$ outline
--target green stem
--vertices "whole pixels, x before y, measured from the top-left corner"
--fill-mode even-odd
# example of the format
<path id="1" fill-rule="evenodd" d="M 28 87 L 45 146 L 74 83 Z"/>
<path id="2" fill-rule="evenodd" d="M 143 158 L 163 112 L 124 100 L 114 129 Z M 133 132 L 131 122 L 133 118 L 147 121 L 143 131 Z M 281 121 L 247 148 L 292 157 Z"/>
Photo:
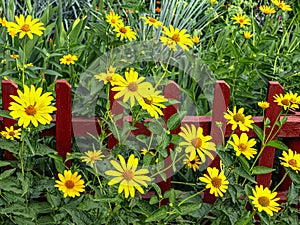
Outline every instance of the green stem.
<path id="1" fill-rule="evenodd" d="M 168 68 L 172 54 L 171 53 L 173 52 L 171 52 L 168 59 L 167 63 L 164 69 L 164 73 L 163 74 L 159 80 L 156 84 L 154 88 L 155 90 L 157 88 L 166 75 L 168 71 Z"/>
<path id="2" fill-rule="evenodd" d="M 24 168 L 23 156 L 24 148 L 24 141 L 25 143 L 24 139 L 22 140 L 21 149 L 19 153 L 19 156 L 21 168 L 22 173 L 23 177 L 25 173 Z"/>
<path id="3" fill-rule="evenodd" d="M 166 171 L 171 168 L 171 167 L 177 163 L 181 160 L 182 160 L 183 157 L 185 157 L 185 155 L 181 155 L 178 159 L 174 161 L 168 166 L 162 170 L 157 172 L 150 177 L 154 177 Z"/>
<path id="4" fill-rule="evenodd" d="M 188 200 L 199 195 L 201 193 L 207 189 L 208 188 L 205 188 L 200 191 L 188 197 L 181 201 L 178 205 L 178 207 Z"/>
<path id="5" fill-rule="evenodd" d="M 254 210 L 251 214 L 246 220 L 247 221 L 244 221 L 243 225 L 247 225 L 254 216 L 256 214 L 256 210 Z"/>
<path id="6" fill-rule="evenodd" d="M 274 191 L 281 185 L 287 176 L 288 175 L 288 171 L 287 173 L 286 171 L 283 177 L 273 190 Z"/>
<path id="7" fill-rule="evenodd" d="M 26 38 L 24 38 L 23 46 L 23 50 L 22 63 L 22 82 L 24 88 L 25 82 L 25 65 L 26 49 Z"/>

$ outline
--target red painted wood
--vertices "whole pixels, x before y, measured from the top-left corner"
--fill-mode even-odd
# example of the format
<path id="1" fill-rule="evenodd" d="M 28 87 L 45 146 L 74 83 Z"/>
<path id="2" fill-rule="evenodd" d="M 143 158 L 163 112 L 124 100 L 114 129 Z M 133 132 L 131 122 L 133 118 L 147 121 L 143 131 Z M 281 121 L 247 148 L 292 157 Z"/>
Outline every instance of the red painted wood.
<path id="1" fill-rule="evenodd" d="M 57 107 L 56 116 L 56 150 L 60 156 L 62 156 L 65 161 L 66 155 L 66 154 L 71 152 L 72 130 L 72 88 L 70 84 L 66 81 L 64 80 L 58 80 L 56 83 L 56 109 Z M 67 166 L 70 166 L 70 162 L 67 162 Z"/>
<path id="2" fill-rule="evenodd" d="M 276 105 L 278 104 L 274 102 L 274 96 L 277 94 L 284 93 L 284 90 L 282 86 L 277 82 L 272 82 L 272 80 L 269 84 L 267 99 L 267 100 L 270 104 L 270 106 L 267 110 L 266 108 L 265 117 L 270 119 L 270 126 L 272 127 L 276 121 L 276 119 L 280 113 L 282 108 L 283 107 Z M 258 165 L 261 166 L 265 166 L 270 168 L 274 168 L 273 167 L 275 152 L 275 148 L 269 146 L 265 148 L 258 161 Z M 258 185 L 262 185 L 265 187 L 270 187 L 271 180 L 272 176 L 272 172 L 267 174 L 257 175 L 256 180 Z M 267 130 L 266 128 L 266 138 L 270 133 L 271 131 L 269 127 Z M 274 134 L 276 131 L 278 127 L 276 126 L 272 133 Z M 273 138 L 276 139 L 277 137 Z"/>
<path id="3" fill-rule="evenodd" d="M 212 136 L 212 140 L 216 145 L 217 146 L 221 144 L 222 146 L 222 133 L 219 127 L 216 126 L 216 122 L 222 122 L 222 129 L 223 133 L 225 133 L 227 120 L 224 118 L 224 114 L 227 110 L 229 104 L 230 94 L 230 88 L 226 82 L 224 81 L 217 81 L 215 85 L 214 96 L 212 112 L 212 116 L 210 134 Z M 214 160 L 207 159 L 207 166 L 209 167 L 213 167 L 220 168 L 220 160 L 218 156 L 214 152 L 214 156 L 215 156 Z M 210 194 L 208 189 L 204 193 L 204 201 L 208 203 L 212 203 L 216 200 L 215 196 Z"/>
<path id="4" fill-rule="evenodd" d="M 2 104 L 3 110 L 8 110 L 9 106 L 10 106 L 10 102 L 11 102 L 15 101 L 9 96 L 13 95 L 17 95 L 17 91 L 18 87 L 14 82 L 6 80 L 2 80 Z M 4 127 L 9 127 L 15 125 L 16 121 L 8 118 L 3 118 L 3 123 Z M 10 160 L 14 160 L 13 154 L 7 151 L 5 151 L 5 159 Z M 15 128 L 17 128 L 16 126 Z"/>

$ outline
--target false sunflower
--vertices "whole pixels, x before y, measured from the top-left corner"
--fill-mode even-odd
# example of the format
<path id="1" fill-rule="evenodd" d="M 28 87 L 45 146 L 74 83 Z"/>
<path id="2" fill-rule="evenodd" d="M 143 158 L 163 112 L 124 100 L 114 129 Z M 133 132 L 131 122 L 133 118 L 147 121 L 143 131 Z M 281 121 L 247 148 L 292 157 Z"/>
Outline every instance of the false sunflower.
<path id="1" fill-rule="evenodd" d="M 111 9 L 109 15 L 106 16 L 106 20 L 112 27 L 123 26 L 123 20 L 122 22 L 121 17 L 112 10 Z"/>
<path id="2" fill-rule="evenodd" d="M 2 131 L 1 134 L 4 138 L 11 140 L 18 139 L 20 139 L 21 132 L 21 128 L 17 129 L 13 129 L 15 128 L 12 126 L 8 127 L 5 127 L 5 131 Z"/>
<path id="3" fill-rule="evenodd" d="M 22 14 L 18 17 L 19 16 L 15 16 L 15 21 L 17 22 L 7 22 L 6 25 L 7 28 L 9 33 L 13 31 L 13 32 L 16 36 L 17 33 L 19 33 L 19 38 L 21 39 L 26 35 L 31 39 L 33 39 L 33 34 L 40 36 L 43 34 L 43 30 L 45 30 L 44 24 L 37 19 L 38 18 L 32 19 L 32 15 L 28 15 L 25 19 L 23 14 Z"/>
<path id="4" fill-rule="evenodd" d="M 160 27 L 161 25 L 162 27 L 162 22 L 158 20 L 154 19 L 156 18 L 148 17 L 141 17 L 145 22 L 145 24 L 148 24 L 150 26 L 154 26 L 156 28 Z"/>
<path id="5" fill-rule="evenodd" d="M 199 170 L 199 166 L 201 163 L 201 161 L 199 157 L 197 155 L 194 159 L 190 160 L 188 154 L 187 156 L 184 160 L 184 162 L 187 166 L 188 167 L 192 169 L 193 169 L 193 170 L 195 173 L 198 168 Z"/>
<path id="6" fill-rule="evenodd" d="M 269 103 L 265 101 L 260 101 L 262 102 L 258 102 L 258 106 L 263 109 L 265 109 L 269 108 L 270 104 Z"/>
<path id="7" fill-rule="evenodd" d="M 258 186 L 256 184 L 255 189 L 252 189 L 253 195 L 248 197 L 252 200 L 252 204 L 253 204 L 255 208 L 257 208 L 259 212 L 265 211 L 265 212 L 271 216 L 273 216 L 273 212 L 278 212 L 280 209 L 279 204 L 275 201 L 277 201 L 281 198 L 275 198 L 277 194 L 277 192 L 271 192 L 268 187 L 264 188 L 263 187 L 262 185 Z"/>
<path id="8" fill-rule="evenodd" d="M 143 109 L 147 110 L 147 111 L 152 117 L 157 118 L 162 115 L 163 115 L 161 108 L 166 108 L 166 106 L 161 103 L 163 103 L 168 101 L 167 99 L 162 96 L 159 95 L 159 92 L 156 92 L 151 95 L 149 95 L 139 99 L 139 103 Z"/>
<path id="9" fill-rule="evenodd" d="M 224 116 L 224 118 L 228 120 L 227 124 L 232 124 L 232 130 L 235 130 L 238 126 L 241 131 L 249 131 L 249 128 L 253 128 L 251 124 L 255 122 L 252 120 L 250 115 L 246 116 L 244 114 L 244 108 L 240 108 L 237 112 L 236 107 L 235 105 L 234 108 L 232 112 L 228 109 Z"/>
<path id="10" fill-rule="evenodd" d="M 292 10 L 291 6 L 286 4 L 283 0 L 272 0 L 272 3 L 276 5 L 276 6 L 284 11 L 292 11 Z"/>
<path id="11" fill-rule="evenodd" d="M 241 29 L 242 28 L 246 26 L 244 25 L 251 25 L 251 23 L 250 19 L 245 16 L 241 15 L 236 15 L 232 17 L 231 20 L 235 20 L 234 24 L 240 24 Z"/>
<path id="12" fill-rule="evenodd" d="M 68 54 L 66 55 L 65 55 L 61 58 L 60 59 L 60 64 L 70 65 L 71 64 L 75 64 L 75 61 L 79 60 L 78 59 L 78 57 L 76 55 Z"/>
<path id="13" fill-rule="evenodd" d="M 271 7 L 266 5 L 267 6 L 261 6 L 259 7 L 260 11 L 261 11 L 265 14 L 272 14 L 276 13 L 276 10 L 275 9 Z"/>
<path id="14" fill-rule="evenodd" d="M 111 84 L 113 87 L 115 83 L 121 76 L 117 73 L 115 73 L 116 70 L 117 69 L 111 66 L 107 69 L 106 73 L 101 73 L 97 75 L 94 76 L 97 80 L 102 81 L 105 83 L 103 84 L 111 83 Z"/>
<path id="15" fill-rule="evenodd" d="M 197 153 L 201 159 L 202 163 L 206 161 L 206 159 L 205 155 L 212 159 L 214 158 L 210 151 L 215 151 L 216 149 L 215 143 L 209 141 L 213 138 L 209 135 L 205 136 L 203 134 L 203 129 L 199 126 L 197 130 L 194 125 L 188 126 L 190 125 L 186 125 L 186 129 L 185 127 L 181 127 L 181 131 L 179 134 L 179 136 L 183 137 L 184 141 L 179 143 L 179 146 L 186 146 L 185 152 L 190 155 L 188 160 L 192 160 L 196 157 Z"/>
<path id="16" fill-rule="evenodd" d="M 283 150 L 282 157 L 279 157 L 279 159 L 283 160 L 281 161 L 281 165 L 286 166 L 284 167 L 290 168 L 296 172 L 297 174 L 300 170 L 300 154 L 295 152 L 295 153 L 290 149 L 288 149 L 288 153 L 284 151 Z"/>
<path id="17" fill-rule="evenodd" d="M 144 190 L 141 186 L 149 187 L 148 186 L 146 182 L 147 181 L 151 181 L 151 179 L 147 174 L 149 173 L 148 169 L 143 168 L 138 170 L 137 171 L 138 162 L 138 158 L 135 158 L 133 154 L 131 154 L 126 164 L 125 160 L 122 155 L 118 155 L 120 162 L 120 163 L 114 160 L 110 161 L 111 165 L 116 169 L 114 170 L 107 170 L 105 173 L 106 175 L 114 177 L 108 183 L 108 185 L 114 185 L 120 182 L 119 186 L 118 191 L 119 194 L 123 192 L 123 190 L 125 194 L 125 198 L 129 198 L 129 194 L 132 198 L 135 196 L 135 189 L 139 191 L 142 194 L 144 194 Z"/>
<path id="18" fill-rule="evenodd" d="M 257 152 L 257 150 L 252 147 L 256 144 L 256 142 L 254 138 L 248 140 L 248 136 L 246 133 L 242 133 L 240 137 L 240 138 L 235 134 L 232 135 L 233 141 L 228 141 L 228 145 L 229 144 L 233 146 L 235 151 L 236 151 L 236 156 L 240 156 L 242 154 L 249 160 L 254 157 L 254 156 Z"/>
<path id="19" fill-rule="evenodd" d="M 295 96 L 291 93 L 290 93 L 283 95 L 281 93 L 278 95 L 277 93 L 274 97 L 274 102 L 277 102 L 277 105 L 281 106 L 285 109 L 284 110 L 290 109 L 294 110 L 299 108 L 299 105 L 292 101 L 294 100 L 293 96 Z"/>
<path id="20" fill-rule="evenodd" d="M 130 26 L 126 26 L 122 24 L 123 25 L 116 26 L 114 31 L 116 32 L 116 36 L 120 38 L 121 41 L 123 41 L 123 39 L 128 39 L 130 41 L 135 40 L 137 39 L 136 34 L 137 33 L 133 31 Z"/>
<path id="21" fill-rule="evenodd" d="M 227 190 L 229 182 L 224 174 L 224 171 L 222 170 L 221 169 L 220 173 L 218 169 L 214 167 L 215 168 L 208 167 L 207 169 L 208 175 L 206 174 L 204 174 L 204 176 L 199 178 L 199 180 L 205 183 L 206 183 L 206 188 L 210 189 L 210 194 L 214 194 L 217 198 L 218 196 L 222 197 L 224 192 L 225 194 Z"/>
<path id="22" fill-rule="evenodd" d="M 95 162 L 102 160 L 105 156 L 103 155 L 101 150 L 95 150 L 93 151 L 88 151 L 83 154 L 85 154 L 84 156 L 80 156 L 80 158 L 83 160 L 81 161 L 87 163 L 85 164 L 90 164 L 92 168 L 94 166 Z"/>
<path id="23" fill-rule="evenodd" d="M 23 126 L 24 128 L 28 127 L 31 122 L 36 128 L 40 122 L 42 125 L 50 124 L 52 118 L 50 114 L 56 110 L 56 108 L 50 105 L 52 100 L 54 99 L 49 92 L 42 94 L 42 88 L 35 88 L 32 84 L 29 90 L 28 86 L 24 85 L 24 93 L 17 89 L 18 96 L 10 96 L 16 102 L 11 102 L 9 108 L 11 116 L 15 119 L 19 118 L 18 121 L 18 126 Z"/>

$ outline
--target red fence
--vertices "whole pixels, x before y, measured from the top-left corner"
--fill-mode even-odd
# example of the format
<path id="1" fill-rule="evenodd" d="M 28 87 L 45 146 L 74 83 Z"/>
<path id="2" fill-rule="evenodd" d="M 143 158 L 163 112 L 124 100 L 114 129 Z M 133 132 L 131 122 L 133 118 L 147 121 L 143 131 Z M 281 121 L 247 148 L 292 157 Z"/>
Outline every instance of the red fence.
<path id="1" fill-rule="evenodd" d="M 71 86 L 65 81 L 57 81 L 56 86 L 56 104 L 57 110 L 52 122 L 57 125 L 52 128 L 43 132 L 41 135 L 46 136 L 56 136 L 56 151 L 65 159 L 66 153 L 71 151 L 71 141 L 73 136 L 87 136 L 88 134 L 97 135 L 100 129 L 96 118 L 92 119 L 84 118 L 72 118 L 72 93 Z M 231 127 L 227 125 L 224 116 L 228 106 L 230 98 L 230 87 L 223 81 L 217 81 L 215 85 L 212 116 L 185 116 L 180 126 L 187 124 L 194 124 L 196 127 L 201 126 L 205 135 L 209 134 L 213 137 L 213 141 L 217 144 L 222 143 L 222 135 L 220 130 L 216 125 L 217 121 L 223 123 L 222 129 L 227 138 L 231 133 Z M 300 153 L 300 117 L 297 115 L 288 115 L 289 118 L 275 138 L 284 138 L 286 145 L 293 150 Z M 267 100 L 271 106 L 265 111 L 265 118 L 270 118 L 271 126 L 273 125 L 282 108 L 275 103 L 273 95 L 285 92 L 283 88 L 278 82 L 269 82 Z M 18 86 L 12 82 L 3 80 L 2 83 L 2 99 L 3 109 L 7 110 L 12 100 L 9 95 L 16 95 Z M 259 158 L 258 165 L 272 168 L 274 162 L 275 148 L 267 146 Z M 169 99 L 170 98 L 179 100 L 180 89 L 172 80 L 164 89 L 164 96 Z M 111 91 L 110 96 L 112 114 L 117 115 L 123 113 L 123 107 L 113 98 L 115 93 Z M 286 194 L 291 182 L 288 176 L 285 181 L 278 189 L 278 194 L 282 201 L 286 201 Z M 269 187 L 272 179 L 272 173 L 261 175 L 257 175 L 256 180 L 258 184 Z M 164 116 L 162 116 L 166 122 L 173 114 L 177 112 L 178 104 L 169 106 L 163 110 Z M 141 134 L 149 135 L 149 131 L 141 124 L 136 124 L 137 129 L 133 131 L 134 135 Z M 157 180 L 163 192 L 170 188 L 171 177 L 165 182 Z M 260 116 L 252 118 L 257 126 L 262 127 L 264 118 Z M 2 126 L 11 126 L 15 124 L 14 120 L 3 118 L 3 122 Z M 111 148 L 117 144 L 117 140 L 110 135 L 108 142 L 108 147 Z M 213 202 L 215 198 L 206 191 L 203 199 L 207 202 Z M 121 118 L 117 123 L 122 126 L 124 120 L 130 120 L 129 116 Z M 217 157 L 210 166 L 219 167 L 219 160 Z M 180 127 L 179 127 L 170 132 L 177 135 L 180 131 Z M 249 131 L 247 136 L 256 137 L 256 135 L 253 131 Z M 169 156 L 165 161 L 166 166 L 172 162 Z M 6 152 L 6 159 L 12 159 L 12 155 Z M 168 171 L 169 178 L 173 171 Z M 174 148 L 170 144 L 167 149 Z M 267 129 L 267 135 L 271 131 Z"/>

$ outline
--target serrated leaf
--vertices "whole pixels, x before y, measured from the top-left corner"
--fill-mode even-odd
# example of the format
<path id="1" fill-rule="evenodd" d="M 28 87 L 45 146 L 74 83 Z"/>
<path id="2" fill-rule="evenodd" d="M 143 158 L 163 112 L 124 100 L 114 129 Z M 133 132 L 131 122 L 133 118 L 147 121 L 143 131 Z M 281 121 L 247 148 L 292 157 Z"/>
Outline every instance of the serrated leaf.
<path id="1" fill-rule="evenodd" d="M 267 145 L 268 146 L 275 147 L 275 148 L 283 150 L 288 151 L 289 148 L 282 142 L 277 140 L 272 140 L 268 142 Z"/>
<path id="2" fill-rule="evenodd" d="M 13 168 L 13 169 L 6 170 L 2 173 L 0 175 L 0 180 L 2 180 L 8 177 L 14 173 L 16 169 L 17 168 Z"/>
<path id="3" fill-rule="evenodd" d="M 234 168 L 234 173 L 235 173 L 240 176 L 244 178 L 245 178 L 253 183 L 256 183 L 255 179 L 249 174 L 241 167 L 238 167 Z"/>
<path id="4" fill-rule="evenodd" d="M 252 170 L 252 175 L 257 175 L 270 173 L 274 171 L 275 171 L 275 169 L 263 166 L 255 166 Z"/>
<path id="5" fill-rule="evenodd" d="M 162 206 L 162 207 L 152 213 L 152 215 L 148 217 L 145 221 L 146 222 L 151 222 L 155 221 L 160 220 L 166 217 L 167 213 L 167 210 L 165 206 Z"/>
<path id="6" fill-rule="evenodd" d="M 154 120 L 148 123 L 148 128 L 151 133 L 159 135 L 162 135 L 164 131 L 164 129 L 160 123 L 158 121 Z"/>
<path id="7" fill-rule="evenodd" d="M 174 114 L 169 118 L 167 122 L 167 126 L 168 130 L 173 130 L 177 128 L 180 124 L 183 118 L 186 114 L 186 111 L 182 112 L 179 112 Z"/>
<path id="8" fill-rule="evenodd" d="M 263 141 L 264 134 L 262 129 L 254 124 L 252 124 L 254 132 L 255 132 L 258 138 L 262 141 Z"/>
<path id="9" fill-rule="evenodd" d="M 293 204 L 297 204 L 299 202 L 299 198 L 298 189 L 295 187 L 294 183 L 292 183 L 289 189 L 287 196 L 287 200 L 290 205 Z"/>
<path id="10" fill-rule="evenodd" d="M 250 166 L 248 160 L 244 157 L 241 155 L 238 157 L 238 159 L 240 162 L 242 166 L 246 171 L 250 172 L 249 169 L 250 171 Z"/>
<path id="11" fill-rule="evenodd" d="M 192 213 L 200 208 L 201 208 L 202 204 L 203 203 L 194 203 L 188 202 L 190 203 L 185 203 L 180 206 L 179 207 L 179 211 L 180 215 L 187 215 L 191 213 Z"/>
<path id="12" fill-rule="evenodd" d="M 220 158 L 226 167 L 230 167 L 233 163 L 233 161 L 232 156 L 228 153 L 224 151 L 220 150 L 222 151 L 217 151 L 217 153 Z"/>

